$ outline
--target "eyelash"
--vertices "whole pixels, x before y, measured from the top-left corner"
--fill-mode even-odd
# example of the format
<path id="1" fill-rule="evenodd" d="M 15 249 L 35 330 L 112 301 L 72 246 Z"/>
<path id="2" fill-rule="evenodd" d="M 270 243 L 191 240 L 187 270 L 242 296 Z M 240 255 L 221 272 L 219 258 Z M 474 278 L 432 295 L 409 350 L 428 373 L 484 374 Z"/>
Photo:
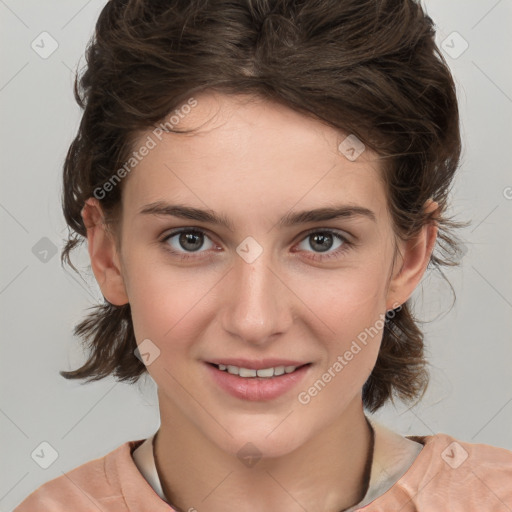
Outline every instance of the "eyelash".
<path id="1" fill-rule="evenodd" d="M 340 256 L 352 247 L 354 244 L 345 237 L 336 231 L 329 229 L 312 229 L 304 234 L 304 236 L 299 243 L 306 239 L 313 234 L 329 234 L 343 243 L 339 248 L 332 252 L 323 254 L 324 253 L 314 253 L 314 256 L 307 256 L 310 260 L 323 262 Z M 192 255 L 194 253 L 180 253 L 170 248 L 170 245 L 166 242 L 178 234 L 185 233 L 201 234 L 209 238 L 210 238 L 204 230 L 196 228 L 182 228 L 168 233 L 161 241 L 164 247 L 164 249 L 180 259 L 180 261 L 184 261 L 192 259 L 203 259 L 203 257 L 199 257 Z M 211 259 L 213 255 L 208 255 L 205 259 Z"/>

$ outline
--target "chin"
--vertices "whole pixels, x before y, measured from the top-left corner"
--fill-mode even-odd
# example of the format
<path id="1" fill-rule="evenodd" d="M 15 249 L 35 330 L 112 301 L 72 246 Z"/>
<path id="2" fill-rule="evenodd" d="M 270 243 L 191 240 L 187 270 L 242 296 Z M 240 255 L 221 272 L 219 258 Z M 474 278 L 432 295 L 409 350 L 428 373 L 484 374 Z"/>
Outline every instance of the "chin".
<path id="1" fill-rule="evenodd" d="M 246 460 L 250 461 L 253 456 L 258 459 L 275 458 L 287 455 L 301 446 L 307 439 L 298 439 L 292 432 L 296 433 L 296 429 L 288 424 L 284 424 L 278 425 L 280 421 L 274 422 L 270 425 L 265 424 L 258 428 L 254 425 L 250 428 L 234 428 L 228 429 L 233 437 L 231 437 L 227 434 L 222 436 L 222 438 L 213 440 L 219 447 L 223 451 L 233 456 L 238 457 L 243 463 Z"/>

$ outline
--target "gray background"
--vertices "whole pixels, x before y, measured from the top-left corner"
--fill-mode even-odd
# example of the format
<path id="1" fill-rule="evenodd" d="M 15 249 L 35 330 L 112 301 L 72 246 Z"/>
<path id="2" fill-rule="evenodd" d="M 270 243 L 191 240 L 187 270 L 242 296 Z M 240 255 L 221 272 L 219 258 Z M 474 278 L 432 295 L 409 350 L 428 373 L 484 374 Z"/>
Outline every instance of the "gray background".
<path id="1" fill-rule="evenodd" d="M 2 186 L 0 192 L 1 251 L 0 300 L 2 335 L 0 423 L 1 460 L 0 511 L 10 510 L 39 485 L 89 460 L 102 456 L 128 440 L 141 439 L 155 432 L 160 424 L 154 382 L 149 378 L 132 387 L 109 379 L 87 385 L 63 379 L 57 371 L 76 367 L 84 357 L 77 339 L 72 338 L 72 329 L 88 308 L 102 299 L 88 266 L 88 256 L 85 247 L 72 255 L 83 271 L 84 280 L 60 264 L 59 257 L 66 231 L 60 207 L 61 171 L 66 152 L 78 127 L 80 112 L 72 97 L 73 69 L 85 62 L 82 55 L 105 0 L 56 0 L 44 2 L 33 0 L 0 0 L 1 33 L 0 124 Z M 461 110 L 464 151 L 461 169 L 454 188 L 452 213 L 474 223 L 463 232 L 468 251 L 461 268 L 446 272 L 458 295 L 455 307 L 444 315 L 451 302 L 450 288 L 437 275 L 426 276 L 416 293 L 419 315 L 432 322 L 425 324 L 427 347 L 431 362 L 431 385 L 421 404 L 410 409 L 402 405 L 387 407 L 375 417 L 401 433 L 422 435 L 444 432 L 464 441 L 490 444 L 512 449 L 512 282 L 511 259 L 512 176 L 510 160 L 512 107 L 511 38 L 512 0 L 429 0 L 423 4 L 438 26 L 438 38 L 457 82 Z M 44 440 L 58 451 L 58 458 L 45 470 L 30 457 Z M 60 46 L 45 60 L 30 45 L 44 31 L 48 31 Z M 470 46 L 460 56 L 465 40 Z"/>

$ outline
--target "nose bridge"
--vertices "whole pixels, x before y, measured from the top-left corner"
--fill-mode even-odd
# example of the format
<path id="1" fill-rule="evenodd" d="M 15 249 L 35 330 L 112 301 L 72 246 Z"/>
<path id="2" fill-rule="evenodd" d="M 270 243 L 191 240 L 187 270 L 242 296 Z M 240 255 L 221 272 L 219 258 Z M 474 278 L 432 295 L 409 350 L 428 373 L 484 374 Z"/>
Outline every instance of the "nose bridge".
<path id="1" fill-rule="evenodd" d="M 256 344 L 263 344 L 276 333 L 282 332 L 287 328 L 290 317 L 289 307 L 281 280 L 276 276 L 276 272 L 273 268 L 271 251 L 266 251 L 253 240 L 246 240 L 237 247 L 238 255 L 235 260 L 233 270 L 229 284 L 228 301 L 224 319 L 224 328 L 231 333 L 246 341 Z"/>

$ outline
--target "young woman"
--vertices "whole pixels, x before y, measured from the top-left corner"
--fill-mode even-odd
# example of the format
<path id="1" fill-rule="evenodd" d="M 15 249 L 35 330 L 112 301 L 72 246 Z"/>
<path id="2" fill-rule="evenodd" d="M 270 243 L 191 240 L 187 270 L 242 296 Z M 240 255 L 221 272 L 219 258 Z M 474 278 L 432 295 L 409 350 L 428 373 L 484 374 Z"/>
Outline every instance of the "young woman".
<path id="1" fill-rule="evenodd" d="M 291 0 L 111 0 L 101 12 L 87 55 L 87 68 L 74 90 L 85 115 L 65 161 L 63 210 L 72 234 L 62 258 L 87 237 L 91 265 L 105 299 L 75 330 L 90 348 L 90 359 L 78 370 L 61 373 L 67 378 L 95 380 L 110 376 L 134 382 L 147 371 L 157 384 L 162 425 L 151 438 L 132 441 L 41 486 L 14 510 L 18 512 L 59 511 L 305 511 L 504 511 L 512 509 L 512 453 L 504 449 L 459 441 L 446 434 L 403 437 L 366 416 L 394 397 L 409 401 L 420 399 L 427 383 L 422 336 L 408 301 L 428 267 L 456 264 L 458 244 L 452 231 L 459 224 L 446 217 L 448 194 L 461 152 L 457 99 L 452 77 L 435 44 L 433 23 L 416 1 Z"/>

